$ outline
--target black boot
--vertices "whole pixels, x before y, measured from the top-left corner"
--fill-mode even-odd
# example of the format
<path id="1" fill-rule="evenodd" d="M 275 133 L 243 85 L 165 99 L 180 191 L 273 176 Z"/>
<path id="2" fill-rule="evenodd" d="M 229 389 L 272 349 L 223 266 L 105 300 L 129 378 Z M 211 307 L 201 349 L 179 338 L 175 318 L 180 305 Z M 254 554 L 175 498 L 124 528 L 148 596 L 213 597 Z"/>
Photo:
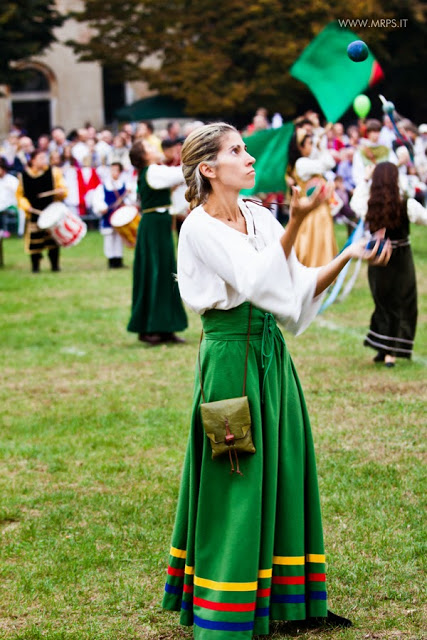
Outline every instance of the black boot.
<path id="1" fill-rule="evenodd" d="M 115 268 L 115 258 L 109 258 L 108 261 L 108 268 L 110 269 Z"/>
<path id="2" fill-rule="evenodd" d="M 32 272 L 35 273 L 39 273 L 40 271 L 40 262 L 42 257 L 42 253 L 33 253 L 32 255 L 31 253 Z"/>
<path id="3" fill-rule="evenodd" d="M 58 247 L 51 249 L 48 251 L 48 255 L 51 263 L 51 270 L 54 272 L 58 272 L 60 271 L 59 262 L 59 247 Z"/>
<path id="4" fill-rule="evenodd" d="M 374 358 L 373 357 L 373 362 L 377 363 L 381 363 L 384 362 L 385 358 L 385 353 L 381 351 L 380 350 Z"/>
<path id="5" fill-rule="evenodd" d="M 123 262 L 123 258 L 122 257 L 118 257 L 114 260 L 116 260 L 116 268 L 123 268 L 124 266 Z"/>
<path id="6" fill-rule="evenodd" d="M 352 622 L 348 619 L 338 615 L 328 610 L 327 613 L 327 617 L 316 617 L 310 619 L 310 626 L 312 625 L 317 628 L 319 627 L 330 628 L 347 628 L 352 626 Z"/>

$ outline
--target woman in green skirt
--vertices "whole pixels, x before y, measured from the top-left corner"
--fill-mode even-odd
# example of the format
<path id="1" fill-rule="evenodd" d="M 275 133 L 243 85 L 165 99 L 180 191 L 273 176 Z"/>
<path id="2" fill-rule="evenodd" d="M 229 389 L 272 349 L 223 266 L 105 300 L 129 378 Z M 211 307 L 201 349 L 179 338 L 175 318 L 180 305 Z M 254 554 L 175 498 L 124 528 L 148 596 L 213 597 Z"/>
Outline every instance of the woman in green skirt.
<path id="1" fill-rule="evenodd" d="M 133 269 L 133 287 L 131 316 L 128 326 L 128 331 L 137 332 L 139 340 L 154 345 L 169 342 L 180 343 L 185 341 L 174 333 L 183 330 L 187 327 L 187 320 L 176 280 L 176 266 L 173 243 L 170 209 L 171 203 L 171 188 L 183 183 L 182 171 L 180 167 L 170 167 L 155 163 L 159 159 L 157 150 L 139 140 L 133 146 L 130 152 L 130 158 L 133 165 L 139 172 L 138 181 L 138 191 L 141 204 L 142 218 L 138 228 Z"/>
<path id="2" fill-rule="evenodd" d="M 358 255 L 378 265 L 387 263 L 391 250 L 388 243 L 380 257 L 375 257 L 377 246 L 368 253 L 363 243 L 347 248 L 327 266 L 307 269 L 298 263 L 292 247 L 302 221 L 328 194 L 315 193 L 309 198 L 299 198 L 295 190 L 292 198 L 290 220 L 285 231 L 268 210 L 253 202 L 238 199 L 240 190 L 254 187 L 254 158 L 249 155 L 239 133 L 231 125 L 216 123 L 197 128 L 187 139 L 182 150 L 183 173 L 188 187 L 186 197 L 192 210 L 181 229 L 178 251 L 178 279 L 183 300 L 201 316 L 204 336 L 200 347 L 190 435 L 184 466 L 162 607 L 179 611 L 181 624 L 194 626 L 194 637 L 200 640 L 238 640 L 269 633 L 270 620 L 328 620 L 331 624 L 350 626 L 350 621 L 328 612 L 325 579 L 325 557 L 315 458 L 309 419 L 300 384 L 277 321 L 294 334 L 303 331 L 314 318 L 321 304 L 322 294 L 350 258 Z M 233 419 L 226 421 L 226 434 L 233 442 L 233 455 L 212 458 L 212 447 L 202 424 L 200 404 L 248 396 L 254 453 L 234 453 Z"/>

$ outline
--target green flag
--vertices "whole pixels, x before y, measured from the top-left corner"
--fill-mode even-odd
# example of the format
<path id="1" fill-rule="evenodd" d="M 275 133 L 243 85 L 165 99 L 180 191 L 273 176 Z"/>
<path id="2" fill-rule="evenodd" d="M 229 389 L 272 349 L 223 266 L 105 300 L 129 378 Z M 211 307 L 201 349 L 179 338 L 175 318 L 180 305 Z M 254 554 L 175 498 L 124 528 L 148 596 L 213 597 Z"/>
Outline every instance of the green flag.
<path id="1" fill-rule="evenodd" d="M 270 129 L 257 132 L 249 136 L 242 138 L 247 146 L 248 153 L 255 157 L 256 162 L 254 167 L 256 171 L 256 178 L 254 187 L 249 190 L 243 190 L 241 194 L 250 195 L 261 193 L 282 192 L 286 191 L 287 187 L 285 180 L 285 174 L 288 162 L 288 150 L 289 144 L 294 128 L 293 122 L 289 122 L 276 129 Z"/>
<path id="2" fill-rule="evenodd" d="M 308 86 L 316 98 L 325 116 L 329 122 L 336 122 L 351 105 L 355 97 L 384 77 L 382 69 L 370 51 L 366 60 L 359 62 L 352 62 L 347 54 L 347 48 L 350 43 L 358 39 L 357 35 L 345 28 L 341 28 L 336 21 L 326 26 L 306 48 L 290 69 L 291 75 Z"/>

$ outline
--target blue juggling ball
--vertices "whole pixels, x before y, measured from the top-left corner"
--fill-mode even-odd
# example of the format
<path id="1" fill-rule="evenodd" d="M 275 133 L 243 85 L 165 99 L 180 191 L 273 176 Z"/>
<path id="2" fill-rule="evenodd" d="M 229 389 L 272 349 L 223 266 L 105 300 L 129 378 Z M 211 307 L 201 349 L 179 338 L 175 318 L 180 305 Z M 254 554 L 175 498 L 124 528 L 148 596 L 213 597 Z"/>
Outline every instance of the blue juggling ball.
<path id="1" fill-rule="evenodd" d="M 369 52 L 367 45 L 361 40 L 356 40 L 349 44 L 347 48 L 347 54 L 350 59 L 355 62 L 360 62 L 366 60 L 368 56 Z"/>

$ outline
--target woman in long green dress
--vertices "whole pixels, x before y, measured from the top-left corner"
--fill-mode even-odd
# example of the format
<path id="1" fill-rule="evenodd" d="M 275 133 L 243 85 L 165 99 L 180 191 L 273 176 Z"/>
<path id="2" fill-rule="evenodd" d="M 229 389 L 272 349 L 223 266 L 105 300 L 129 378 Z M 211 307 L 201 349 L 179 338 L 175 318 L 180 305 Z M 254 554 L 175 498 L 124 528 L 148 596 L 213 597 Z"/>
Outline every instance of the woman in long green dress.
<path id="1" fill-rule="evenodd" d="M 139 172 L 138 181 L 138 191 L 141 204 L 142 218 L 138 228 L 133 271 L 132 311 L 127 331 L 137 332 L 139 340 L 153 345 L 169 342 L 179 343 L 185 341 L 174 333 L 183 330 L 187 327 L 187 320 L 180 296 L 176 275 L 176 264 L 173 243 L 171 217 L 169 211 L 171 204 L 171 188 L 183 183 L 183 175 L 180 167 L 172 167 L 156 164 L 158 152 L 143 142 L 136 142 L 130 152 L 130 158 L 133 165 Z"/>
<path id="2" fill-rule="evenodd" d="M 200 640 L 250 639 L 255 635 L 268 634 L 270 620 L 328 620 L 331 624 L 349 626 L 351 622 L 328 611 L 325 581 L 325 557 L 315 459 L 309 419 L 300 384 L 277 321 L 295 334 L 304 330 L 318 312 L 323 292 L 351 257 L 356 255 L 384 265 L 390 256 L 389 244 L 378 259 L 361 244 L 350 246 L 326 266 L 317 269 L 300 266 L 292 248 L 298 229 L 307 214 L 323 200 L 319 190 L 309 198 L 292 197 L 290 221 L 285 231 L 268 210 L 252 202 L 238 199 L 239 190 L 254 186 L 254 159 L 248 154 L 240 134 L 228 124 L 216 123 L 199 128 L 188 137 L 182 149 L 183 172 L 188 186 L 186 196 L 192 210 L 182 226 L 178 250 L 178 279 L 183 300 L 201 315 L 204 335 L 200 350 L 200 373 L 196 380 L 190 436 L 185 460 L 163 601 L 164 609 L 180 611 L 181 624 L 194 626 L 194 637 Z M 212 459 L 211 445 L 201 423 L 200 404 L 242 396 L 245 376 L 255 453 L 239 454 L 234 474 L 228 456 Z"/>

